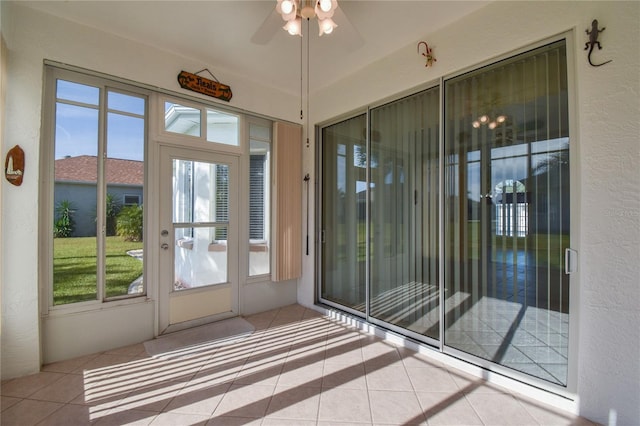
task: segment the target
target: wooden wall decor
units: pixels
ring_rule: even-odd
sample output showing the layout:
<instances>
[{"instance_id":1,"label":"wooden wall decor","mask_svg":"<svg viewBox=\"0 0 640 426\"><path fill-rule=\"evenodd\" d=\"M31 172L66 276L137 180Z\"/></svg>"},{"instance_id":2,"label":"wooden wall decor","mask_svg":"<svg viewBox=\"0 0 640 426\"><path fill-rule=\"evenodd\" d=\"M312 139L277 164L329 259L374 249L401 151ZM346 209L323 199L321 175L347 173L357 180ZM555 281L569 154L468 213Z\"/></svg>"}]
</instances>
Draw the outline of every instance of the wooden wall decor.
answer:
<instances>
[{"instance_id":1,"label":"wooden wall decor","mask_svg":"<svg viewBox=\"0 0 640 426\"><path fill-rule=\"evenodd\" d=\"M5 162L5 177L10 183L16 186L20 186L23 180L25 163L25 157L24 152L18 144L8 151Z\"/></svg>"},{"instance_id":2,"label":"wooden wall decor","mask_svg":"<svg viewBox=\"0 0 640 426\"><path fill-rule=\"evenodd\" d=\"M207 69L204 69L194 74L186 71L181 71L177 77L180 87L226 101L230 101L232 97L232 92L230 86L220 83L214 75ZM207 79L202 77L197 74L206 70L214 80Z\"/></svg>"}]
</instances>

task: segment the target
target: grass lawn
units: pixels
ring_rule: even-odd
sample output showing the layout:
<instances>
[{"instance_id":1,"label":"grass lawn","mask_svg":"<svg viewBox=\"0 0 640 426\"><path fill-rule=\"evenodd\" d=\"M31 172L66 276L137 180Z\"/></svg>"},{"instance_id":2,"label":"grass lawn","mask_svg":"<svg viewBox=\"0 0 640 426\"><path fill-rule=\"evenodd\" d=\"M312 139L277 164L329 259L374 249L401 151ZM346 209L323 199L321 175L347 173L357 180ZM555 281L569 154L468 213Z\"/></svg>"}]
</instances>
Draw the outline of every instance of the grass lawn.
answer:
<instances>
[{"instance_id":1,"label":"grass lawn","mask_svg":"<svg viewBox=\"0 0 640 426\"><path fill-rule=\"evenodd\" d=\"M58 305L89 300L96 300L97 294L97 270L96 237L80 237L78 238L54 238L53 280L54 284L54 305ZM128 255L126 251L143 248L143 242L128 242L119 237L106 237L106 282L107 298L127 294L129 285L143 274L143 262Z\"/></svg>"}]
</instances>

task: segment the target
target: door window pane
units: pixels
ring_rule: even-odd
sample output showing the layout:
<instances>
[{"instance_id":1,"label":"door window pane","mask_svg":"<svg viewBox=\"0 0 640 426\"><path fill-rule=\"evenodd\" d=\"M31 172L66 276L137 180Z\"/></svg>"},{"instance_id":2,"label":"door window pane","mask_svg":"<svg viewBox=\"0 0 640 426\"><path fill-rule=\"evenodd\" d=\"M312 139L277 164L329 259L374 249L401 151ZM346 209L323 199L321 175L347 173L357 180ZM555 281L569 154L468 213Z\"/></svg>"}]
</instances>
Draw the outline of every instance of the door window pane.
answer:
<instances>
[{"instance_id":1,"label":"door window pane","mask_svg":"<svg viewBox=\"0 0 640 426\"><path fill-rule=\"evenodd\" d=\"M565 42L561 41L448 81L445 86L445 255L446 298L445 315L445 345L557 384L565 385L567 381L568 326L569 320L569 277L564 272L564 251L569 245L569 147Z\"/></svg>"},{"instance_id":2,"label":"door window pane","mask_svg":"<svg viewBox=\"0 0 640 426\"><path fill-rule=\"evenodd\" d=\"M196 161L173 159L173 215L175 243L174 260L174 291L182 290L227 282L227 240L229 217L229 165Z\"/></svg>"}]
</instances>

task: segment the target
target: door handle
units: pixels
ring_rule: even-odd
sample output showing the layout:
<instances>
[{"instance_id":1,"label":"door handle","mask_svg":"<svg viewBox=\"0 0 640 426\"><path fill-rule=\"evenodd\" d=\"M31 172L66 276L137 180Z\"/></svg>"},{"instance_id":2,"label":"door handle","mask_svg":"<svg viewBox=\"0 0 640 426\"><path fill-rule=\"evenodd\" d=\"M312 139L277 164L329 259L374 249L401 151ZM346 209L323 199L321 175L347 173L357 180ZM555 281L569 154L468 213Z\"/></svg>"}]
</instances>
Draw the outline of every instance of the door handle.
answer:
<instances>
[{"instance_id":1,"label":"door handle","mask_svg":"<svg viewBox=\"0 0 640 426\"><path fill-rule=\"evenodd\" d=\"M565 252L565 274L571 274L577 271L577 251L574 250L566 247Z\"/></svg>"},{"instance_id":2,"label":"door handle","mask_svg":"<svg viewBox=\"0 0 640 426\"><path fill-rule=\"evenodd\" d=\"M161 247L163 250L167 250L169 247L168 243L163 243L162 242Z\"/></svg>"}]
</instances>

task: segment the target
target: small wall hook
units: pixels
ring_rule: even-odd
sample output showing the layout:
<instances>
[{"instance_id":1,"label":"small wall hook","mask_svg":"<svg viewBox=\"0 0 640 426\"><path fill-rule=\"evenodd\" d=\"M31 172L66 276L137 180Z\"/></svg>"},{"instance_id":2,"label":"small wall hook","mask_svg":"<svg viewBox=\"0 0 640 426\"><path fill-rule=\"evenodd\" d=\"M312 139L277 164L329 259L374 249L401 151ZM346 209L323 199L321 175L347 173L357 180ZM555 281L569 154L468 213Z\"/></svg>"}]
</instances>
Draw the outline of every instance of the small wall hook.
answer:
<instances>
[{"instance_id":1,"label":"small wall hook","mask_svg":"<svg viewBox=\"0 0 640 426\"><path fill-rule=\"evenodd\" d=\"M425 67L429 67L433 65L433 63L437 61L437 60L434 56L431 49L426 42L422 41L420 41L417 46L417 50L421 55L425 57L426 61ZM424 49L421 53L421 46L424 45Z\"/></svg>"}]
</instances>

